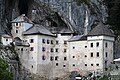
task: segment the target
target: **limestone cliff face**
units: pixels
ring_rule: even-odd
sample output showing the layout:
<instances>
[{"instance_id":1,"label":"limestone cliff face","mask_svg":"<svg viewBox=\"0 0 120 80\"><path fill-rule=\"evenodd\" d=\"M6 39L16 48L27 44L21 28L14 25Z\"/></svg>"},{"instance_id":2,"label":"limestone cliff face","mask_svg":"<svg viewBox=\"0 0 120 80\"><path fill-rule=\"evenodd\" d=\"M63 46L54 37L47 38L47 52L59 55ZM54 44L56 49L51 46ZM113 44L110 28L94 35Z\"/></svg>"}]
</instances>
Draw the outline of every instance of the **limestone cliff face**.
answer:
<instances>
[{"instance_id":1,"label":"limestone cliff face","mask_svg":"<svg viewBox=\"0 0 120 80\"><path fill-rule=\"evenodd\" d=\"M0 0L0 33L2 33L10 31L10 24L9 24L12 19L19 15L24 13L25 14L30 18L33 18L34 16L34 22L41 24L46 18L46 16L50 16L53 15L54 12L58 12L60 16L64 17L65 18L70 22L77 31L78 33L83 34L85 29L85 25L86 15L88 18L88 32L91 28L91 26L94 22L96 20L104 22L106 20L107 14L105 6L102 4L102 0L90 0L88 5L83 3L81 5L77 5L77 3L73 0ZM87 11L87 15L86 13ZM34 14L35 12L35 16Z\"/></svg>"},{"instance_id":2,"label":"limestone cliff face","mask_svg":"<svg viewBox=\"0 0 120 80\"><path fill-rule=\"evenodd\" d=\"M107 16L106 7L103 5L102 0L88 0L89 2L85 4L85 3L80 4L82 5L77 5L76 1L72 0L33 0L38 3L41 1L43 3L49 4L53 10L60 13L61 15L62 16L70 21L73 26L74 28L75 26L76 31L77 29L79 33L82 34L84 33L86 22L85 24L86 16L88 17L88 32L90 31L91 27L92 24L93 26L94 21L99 20L97 21L105 22Z\"/></svg>"}]
</instances>

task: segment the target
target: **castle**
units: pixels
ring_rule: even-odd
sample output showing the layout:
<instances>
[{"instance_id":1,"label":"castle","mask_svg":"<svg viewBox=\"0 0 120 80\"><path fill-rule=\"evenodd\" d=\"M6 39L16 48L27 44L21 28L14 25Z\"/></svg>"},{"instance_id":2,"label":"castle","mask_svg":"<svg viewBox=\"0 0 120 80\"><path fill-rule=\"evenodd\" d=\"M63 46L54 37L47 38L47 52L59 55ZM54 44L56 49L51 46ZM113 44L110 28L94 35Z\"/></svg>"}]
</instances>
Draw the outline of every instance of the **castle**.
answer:
<instances>
[{"instance_id":1,"label":"castle","mask_svg":"<svg viewBox=\"0 0 120 80\"><path fill-rule=\"evenodd\" d=\"M69 72L76 71L80 72L81 75L87 74L89 72L96 73L94 72L101 73L102 73L107 70L107 66L113 62L113 55L114 35L108 28L108 27L100 23L94 28L86 35L76 35L75 36L74 31L71 27L63 28L62 28L57 31L56 28L53 28L52 30L42 25L35 24L23 14L23 15L20 16L16 18L12 21L12 29L11 31L13 39L13 43L14 43L16 47L16 51L17 51L21 60L23 66L31 72L50 79L63 76L69 73Z\"/></svg>"}]
</instances>

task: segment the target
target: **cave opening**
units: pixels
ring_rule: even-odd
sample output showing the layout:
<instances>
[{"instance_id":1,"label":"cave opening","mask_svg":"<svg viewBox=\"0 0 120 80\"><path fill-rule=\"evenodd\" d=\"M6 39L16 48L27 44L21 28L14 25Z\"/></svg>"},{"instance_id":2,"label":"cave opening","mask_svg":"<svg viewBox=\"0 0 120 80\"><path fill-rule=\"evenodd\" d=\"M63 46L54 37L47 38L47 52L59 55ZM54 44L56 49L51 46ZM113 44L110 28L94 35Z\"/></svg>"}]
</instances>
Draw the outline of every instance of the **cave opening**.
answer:
<instances>
[{"instance_id":1,"label":"cave opening","mask_svg":"<svg viewBox=\"0 0 120 80\"><path fill-rule=\"evenodd\" d=\"M23 14L27 15L28 11L28 1L30 0L19 0L19 2L18 6L20 15Z\"/></svg>"}]
</instances>

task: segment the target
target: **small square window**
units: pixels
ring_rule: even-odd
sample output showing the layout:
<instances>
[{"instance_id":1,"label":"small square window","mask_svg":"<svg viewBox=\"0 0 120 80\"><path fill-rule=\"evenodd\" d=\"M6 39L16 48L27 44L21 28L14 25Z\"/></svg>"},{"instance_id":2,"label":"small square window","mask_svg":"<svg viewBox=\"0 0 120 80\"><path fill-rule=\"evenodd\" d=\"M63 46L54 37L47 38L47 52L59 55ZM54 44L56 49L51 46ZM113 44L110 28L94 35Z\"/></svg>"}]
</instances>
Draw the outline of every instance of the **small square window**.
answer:
<instances>
[{"instance_id":1,"label":"small square window","mask_svg":"<svg viewBox=\"0 0 120 80\"><path fill-rule=\"evenodd\" d=\"M51 48L51 52L54 52L53 48Z\"/></svg>"},{"instance_id":2,"label":"small square window","mask_svg":"<svg viewBox=\"0 0 120 80\"><path fill-rule=\"evenodd\" d=\"M64 53L68 52L67 51L67 49L64 49Z\"/></svg>"},{"instance_id":3,"label":"small square window","mask_svg":"<svg viewBox=\"0 0 120 80\"><path fill-rule=\"evenodd\" d=\"M46 58L44 54L42 57L42 60L45 60Z\"/></svg>"},{"instance_id":4,"label":"small square window","mask_svg":"<svg viewBox=\"0 0 120 80\"><path fill-rule=\"evenodd\" d=\"M21 26L21 23L19 23L19 26Z\"/></svg>"},{"instance_id":5,"label":"small square window","mask_svg":"<svg viewBox=\"0 0 120 80\"><path fill-rule=\"evenodd\" d=\"M30 51L34 51L34 47L32 47L31 46Z\"/></svg>"},{"instance_id":6,"label":"small square window","mask_svg":"<svg viewBox=\"0 0 120 80\"><path fill-rule=\"evenodd\" d=\"M106 49L108 46L107 41L105 44Z\"/></svg>"},{"instance_id":7,"label":"small square window","mask_svg":"<svg viewBox=\"0 0 120 80\"><path fill-rule=\"evenodd\" d=\"M109 70L107 69L109 68L105 68L105 71Z\"/></svg>"},{"instance_id":8,"label":"small square window","mask_svg":"<svg viewBox=\"0 0 120 80\"><path fill-rule=\"evenodd\" d=\"M108 57L108 53L106 51L105 56L106 57Z\"/></svg>"},{"instance_id":9,"label":"small square window","mask_svg":"<svg viewBox=\"0 0 120 80\"><path fill-rule=\"evenodd\" d=\"M72 48L75 49L75 47Z\"/></svg>"},{"instance_id":10,"label":"small square window","mask_svg":"<svg viewBox=\"0 0 120 80\"><path fill-rule=\"evenodd\" d=\"M84 47L87 48L87 46Z\"/></svg>"},{"instance_id":11,"label":"small square window","mask_svg":"<svg viewBox=\"0 0 120 80\"><path fill-rule=\"evenodd\" d=\"M66 67L66 65L63 65L63 67Z\"/></svg>"},{"instance_id":12,"label":"small square window","mask_svg":"<svg viewBox=\"0 0 120 80\"><path fill-rule=\"evenodd\" d=\"M59 41L56 41L56 44L59 44Z\"/></svg>"},{"instance_id":13,"label":"small square window","mask_svg":"<svg viewBox=\"0 0 120 80\"><path fill-rule=\"evenodd\" d=\"M84 56L87 57L87 55Z\"/></svg>"},{"instance_id":14,"label":"small square window","mask_svg":"<svg viewBox=\"0 0 120 80\"><path fill-rule=\"evenodd\" d=\"M96 64L96 66L99 66L99 64Z\"/></svg>"},{"instance_id":15,"label":"small square window","mask_svg":"<svg viewBox=\"0 0 120 80\"><path fill-rule=\"evenodd\" d=\"M72 65L75 66L75 64Z\"/></svg>"},{"instance_id":16,"label":"small square window","mask_svg":"<svg viewBox=\"0 0 120 80\"><path fill-rule=\"evenodd\" d=\"M18 23L16 23L16 26L18 26Z\"/></svg>"},{"instance_id":17,"label":"small square window","mask_svg":"<svg viewBox=\"0 0 120 80\"><path fill-rule=\"evenodd\" d=\"M31 67L33 68L33 64Z\"/></svg>"},{"instance_id":18,"label":"small square window","mask_svg":"<svg viewBox=\"0 0 120 80\"><path fill-rule=\"evenodd\" d=\"M52 57L51 55L50 60L53 61L54 59L53 55Z\"/></svg>"},{"instance_id":19,"label":"small square window","mask_svg":"<svg viewBox=\"0 0 120 80\"><path fill-rule=\"evenodd\" d=\"M64 61L67 60L66 56L65 58L64 56Z\"/></svg>"},{"instance_id":20,"label":"small square window","mask_svg":"<svg viewBox=\"0 0 120 80\"><path fill-rule=\"evenodd\" d=\"M97 52L97 57L99 57L99 52Z\"/></svg>"},{"instance_id":21,"label":"small square window","mask_svg":"<svg viewBox=\"0 0 120 80\"><path fill-rule=\"evenodd\" d=\"M75 56L72 57L75 58Z\"/></svg>"},{"instance_id":22,"label":"small square window","mask_svg":"<svg viewBox=\"0 0 120 80\"><path fill-rule=\"evenodd\" d=\"M93 43L91 43L91 47L93 47Z\"/></svg>"},{"instance_id":23,"label":"small square window","mask_svg":"<svg viewBox=\"0 0 120 80\"><path fill-rule=\"evenodd\" d=\"M58 61L58 56L57 57L56 55L55 60Z\"/></svg>"},{"instance_id":24,"label":"small square window","mask_svg":"<svg viewBox=\"0 0 120 80\"><path fill-rule=\"evenodd\" d=\"M96 47L99 47L99 42L97 42L96 45Z\"/></svg>"},{"instance_id":25,"label":"small square window","mask_svg":"<svg viewBox=\"0 0 120 80\"><path fill-rule=\"evenodd\" d=\"M42 39L42 43L45 43L45 39Z\"/></svg>"},{"instance_id":26,"label":"small square window","mask_svg":"<svg viewBox=\"0 0 120 80\"><path fill-rule=\"evenodd\" d=\"M30 39L30 43L33 43L34 41L34 39Z\"/></svg>"},{"instance_id":27,"label":"small square window","mask_svg":"<svg viewBox=\"0 0 120 80\"><path fill-rule=\"evenodd\" d=\"M23 51L23 48L21 48L21 51Z\"/></svg>"},{"instance_id":28,"label":"small square window","mask_svg":"<svg viewBox=\"0 0 120 80\"><path fill-rule=\"evenodd\" d=\"M51 44L53 44L53 40L51 40Z\"/></svg>"},{"instance_id":29,"label":"small square window","mask_svg":"<svg viewBox=\"0 0 120 80\"><path fill-rule=\"evenodd\" d=\"M42 51L45 52L45 47L42 47Z\"/></svg>"},{"instance_id":30,"label":"small square window","mask_svg":"<svg viewBox=\"0 0 120 80\"><path fill-rule=\"evenodd\" d=\"M91 57L93 57L93 53L91 53Z\"/></svg>"},{"instance_id":31,"label":"small square window","mask_svg":"<svg viewBox=\"0 0 120 80\"><path fill-rule=\"evenodd\" d=\"M8 39L5 40L8 41Z\"/></svg>"},{"instance_id":32,"label":"small square window","mask_svg":"<svg viewBox=\"0 0 120 80\"><path fill-rule=\"evenodd\" d=\"M56 52L58 52L58 48L56 48Z\"/></svg>"},{"instance_id":33,"label":"small square window","mask_svg":"<svg viewBox=\"0 0 120 80\"><path fill-rule=\"evenodd\" d=\"M16 30L16 33L18 33L18 30Z\"/></svg>"},{"instance_id":34,"label":"small square window","mask_svg":"<svg viewBox=\"0 0 120 80\"><path fill-rule=\"evenodd\" d=\"M87 64L84 65L87 66Z\"/></svg>"},{"instance_id":35,"label":"small square window","mask_svg":"<svg viewBox=\"0 0 120 80\"><path fill-rule=\"evenodd\" d=\"M56 63L56 66L58 66L58 63Z\"/></svg>"},{"instance_id":36,"label":"small square window","mask_svg":"<svg viewBox=\"0 0 120 80\"><path fill-rule=\"evenodd\" d=\"M67 41L64 41L65 46L67 43Z\"/></svg>"},{"instance_id":37,"label":"small square window","mask_svg":"<svg viewBox=\"0 0 120 80\"><path fill-rule=\"evenodd\" d=\"M93 66L93 64L90 65Z\"/></svg>"},{"instance_id":38,"label":"small square window","mask_svg":"<svg viewBox=\"0 0 120 80\"><path fill-rule=\"evenodd\" d=\"M47 42L48 45L50 43L48 39Z\"/></svg>"}]
</instances>

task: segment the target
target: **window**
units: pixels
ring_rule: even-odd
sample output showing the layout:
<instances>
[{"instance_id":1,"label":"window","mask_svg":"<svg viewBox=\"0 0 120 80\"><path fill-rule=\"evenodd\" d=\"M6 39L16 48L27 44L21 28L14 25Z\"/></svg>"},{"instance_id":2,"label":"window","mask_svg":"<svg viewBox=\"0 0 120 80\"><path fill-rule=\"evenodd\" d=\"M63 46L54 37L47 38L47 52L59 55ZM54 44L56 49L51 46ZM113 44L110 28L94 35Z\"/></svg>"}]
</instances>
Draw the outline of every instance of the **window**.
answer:
<instances>
[{"instance_id":1,"label":"window","mask_svg":"<svg viewBox=\"0 0 120 80\"><path fill-rule=\"evenodd\" d=\"M67 41L64 41L65 46L67 43Z\"/></svg>"},{"instance_id":2,"label":"window","mask_svg":"<svg viewBox=\"0 0 120 80\"><path fill-rule=\"evenodd\" d=\"M33 68L33 64L31 67Z\"/></svg>"},{"instance_id":3,"label":"window","mask_svg":"<svg viewBox=\"0 0 120 80\"><path fill-rule=\"evenodd\" d=\"M87 57L87 55L84 56Z\"/></svg>"},{"instance_id":4,"label":"window","mask_svg":"<svg viewBox=\"0 0 120 80\"><path fill-rule=\"evenodd\" d=\"M21 48L21 51L23 51L23 48Z\"/></svg>"},{"instance_id":5,"label":"window","mask_svg":"<svg viewBox=\"0 0 120 80\"><path fill-rule=\"evenodd\" d=\"M56 66L58 66L58 63L56 63Z\"/></svg>"},{"instance_id":6,"label":"window","mask_svg":"<svg viewBox=\"0 0 120 80\"><path fill-rule=\"evenodd\" d=\"M93 64L90 65L93 66Z\"/></svg>"},{"instance_id":7,"label":"window","mask_svg":"<svg viewBox=\"0 0 120 80\"><path fill-rule=\"evenodd\" d=\"M34 41L34 39L30 39L30 43L33 43Z\"/></svg>"},{"instance_id":8,"label":"window","mask_svg":"<svg viewBox=\"0 0 120 80\"><path fill-rule=\"evenodd\" d=\"M106 49L108 46L107 41L105 44Z\"/></svg>"},{"instance_id":9,"label":"window","mask_svg":"<svg viewBox=\"0 0 120 80\"><path fill-rule=\"evenodd\" d=\"M53 48L51 48L51 52L54 52Z\"/></svg>"},{"instance_id":10,"label":"window","mask_svg":"<svg viewBox=\"0 0 120 80\"><path fill-rule=\"evenodd\" d=\"M109 68L105 68L105 71L109 70L107 69Z\"/></svg>"},{"instance_id":11,"label":"window","mask_svg":"<svg viewBox=\"0 0 120 80\"><path fill-rule=\"evenodd\" d=\"M45 52L45 47L42 47L42 51Z\"/></svg>"},{"instance_id":12,"label":"window","mask_svg":"<svg viewBox=\"0 0 120 80\"><path fill-rule=\"evenodd\" d=\"M53 44L53 40L51 40L51 44Z\"/></svg>"},{"instance_id":13,"label":"window","mask_svg":"<svg viewBox=\"0 0 120 80\"><path fill-rule=\"evenodd\" d=\"M97 57L99 57L99 52L97 52Z\"/></svg>"},{"instance_id":14,"label":"window","mask_svg":"<svg viewBox=\"0 0 120 80\"><path fill-rule=\"evenodd\" d=\"M51 56L50 59L52 62L54 60L53 56Z\"/></svg>"},{"instance_id":15,"label":"window","mask_svg":"<svg viewBox=\"0 0 120 80\"><path fill-rule=\"evenodd\" d=\"M87 48L87 46L84 47Z\"/></svg>"},{"instance_id":16,"label":"window","mask_svg":"<svg viewBox=\"0 0 120 80\"><path fill-rule=\"evenodd\" d=\"M18 26L18 23L16 23L16 26Z\"/></svg>"},{"instance_id":17,"label":"window","mask_svg":"<svg viewBox=\"0 0 120 80\"><path fill-rule=\"evenodd\" d=\"M42 59L43 60L47 59L46 58L43 54Z\"/></svg>"},{"instance_id":18,"label":"window","mask_svg":"<svg viewBox=\"0 0 120 80\"><path fill-rule=\"evenodd\" d=\"M45 39L42 39L42 43L45 43Z\"/></svg>"},{"instance_id":19,"label":"window","mask_svg":"<svg viewBox=\"0 0 120 80\"><path fill-rule=\"evenodd\" d=\"M108 53L106 51L105 56L106 57L108 57Z\"/></svg>"},{"instance_id":20,"label":"window","mask_svg":"<svg viewBox=\"0 0 120 80\"><path fill-rule=\"evenodd\" d=\"M91 53L91 57L93 57L93 53Z\"/></svg>"},{"instance_id":21,"label":"window","mask_svg":"<svg viewBox=\"0 0 120 80\"><path fill-rule=\"evenodd\" d=\"M59 41L56 41L56 44L59 44Z\"/></svg>"},{"instance_id":22,"label":"window","mask_svg":"<svg viewBox=\"0 0 120 80\"><path fill-rule=\"evenodd\" d=\"M84 65L87 66L87 64Z\"/></svg>"},{"instance_id":23,"label":"window","mask_svg":"<svg viewBox=\"0 0 120 80\"><path fill-rule=\"evenodd\" d=\"M64 53L68 52L67 51L67 49L64 49Z\"/></svg>"},{"instance_id":24,"label":"window","mask_svg":"<svg viewBox=\"0 0 120 80\"><path fill-rule=\"evenodd\" d=\"M16 33L18 33L18 30L16 30Z\"/></svg>"},{"instance_id":25,"label":"window","mask_svg":"<svg viewBox=\"0 0 120 80\"><path fill-rule=\"evenodd\" d=\"M75 49L75 47L72 48Z\"/></svg>"},{"instance_id":26,"label":"window","mask_svg":"<svg viewBox=\"0 0 120 80\"><path fill-rule=\"evenodd\" d=\"M96 66L99 66L99 64L96 64Z\"/></svg>"},{"instance_id":27,"label":"window","mask_svg":"<svg viewBox=\"0 0 120 80\"><path fill-rule=\"evenodd\" d=\"M99 47L99 42L97 42L96 45L96 47Z\"/></svg>"},{"instance_id":28,"label":"window","mask_svg":"<svg viewBox=\"0 0 120 80\"><path fill-rule=\"evenodd\" d=\"M67 57L64 57L64 61L68 60L67 59Z\"/></svg>"},{"instance_id":29,"label":"window","mask_svg":"<svg viewBox=\"0 0 120 80\"><path fill-rule=\"evenodd\" d=\"M72 57L75 58L75 56Z\"/></svg>"},{"instance_id":30,"label":"window","mask_svg":"<svg viewBox=\"0 0 120 80\"><path fill-rule=\"evenodd\" d=\"M75 64L72 65L75 66Z\"/></svg>"},{"instance_id":31,"label":"window","mask_svg":"<svg viewBox=\"0 0 120 80\"><path fill-rule=\"evenodd\" d=\"M31 46L30 51L33 51L34 49L34 47L32 47Z\"/></svg>"},{"instance_id":32,"label":"window","mask_svg":"<svg viewBox=\"0 0 120 80\"><path fill-rule=\"evenodd\" d=\"M21 23L19 23L19 26L21 26Z\"/></svg>"},{"instance_id":33,"label":"window","mask_svg":"<svg viewBox=\"0 0 120 80\"><path fill-rule=\"evenodd\" d=\"M47 40L47 44L49 44L49 40Z\"/></svg>"},{"instance_id":34,"label":"window","mask_svg":"<svg viewBox=\"0 0 120 80\"><path fill-rule=\"evenodd\" d=\"M55 60L58 61L58 56L57 57L56 55Z\"/></svg>"},{"instance_id":35,"label":"window","mask_svg":"<svg viewBox=\"0 0 120 80\"><path fill-rule=\"evenodd\" d=\"M93 43L91 43L91 47L93 47Z\"/></svg>"},{"instance_id":36,"label":"window","mask_svg":"<svg viewBox=\"0 0 120 80\"><path fill-rule=\"evenodd\" d=\"M66 65L63 65L63 67L66 67Z\"/></svg>"},{"instance_id":37,"label":"window","mask_svg":"<svg viewBox=\"0 0 120 80\"><path fill-rule=\"evenodd\" d=\"M5 40L8 41L8 39Z\"/></svg>"},{"instance_id":38,"label":"window","mask_svg":"<svg viewBox=\"0 0 120 80\"><path fill-rule=\"evenodd\" d=\"M58 52L58 48L56 48L56 52Z\"/></svg>"}]
</instances>

